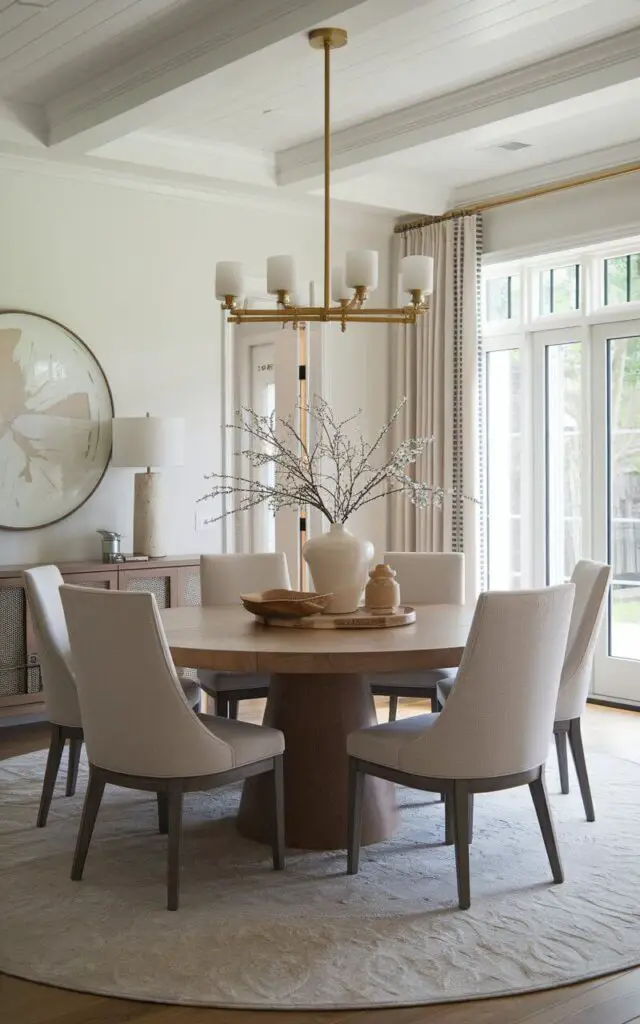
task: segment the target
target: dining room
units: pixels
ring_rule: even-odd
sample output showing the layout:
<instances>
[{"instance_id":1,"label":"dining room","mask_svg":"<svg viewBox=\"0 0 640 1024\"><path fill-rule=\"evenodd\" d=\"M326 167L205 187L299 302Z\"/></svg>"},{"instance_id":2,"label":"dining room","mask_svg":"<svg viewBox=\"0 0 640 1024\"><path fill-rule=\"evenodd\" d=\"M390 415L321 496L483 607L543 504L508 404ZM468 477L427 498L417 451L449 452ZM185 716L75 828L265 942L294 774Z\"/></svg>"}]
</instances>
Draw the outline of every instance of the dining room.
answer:
<instances>
[{"instance_id":1,"label":"dining room","mask_svg":"<svg viewBox=\"0 0 640 1024\"><path fill-rule=\"evenodd\" d=\"M101 0L0 1L0 219L10 244L0 249L0 1019L16 1024L359 1024L629 1024L640 1019L640 206L635 99L640 22L635 1L554 0L554 4L352 0L228 2Z\"/></svg>"}]
</instances>

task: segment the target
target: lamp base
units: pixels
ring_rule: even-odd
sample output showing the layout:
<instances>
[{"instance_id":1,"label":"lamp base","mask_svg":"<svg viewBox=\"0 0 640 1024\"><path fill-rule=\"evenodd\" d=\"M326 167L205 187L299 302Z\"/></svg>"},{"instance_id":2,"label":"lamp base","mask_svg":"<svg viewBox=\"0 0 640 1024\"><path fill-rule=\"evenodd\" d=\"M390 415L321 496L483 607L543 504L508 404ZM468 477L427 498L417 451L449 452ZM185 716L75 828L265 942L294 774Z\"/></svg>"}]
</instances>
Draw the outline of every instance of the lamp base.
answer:
<instances>
[{"instance_id":1,"label":"lamp base","mask_svg":"<svg viewBox=\"0 0 640 1024\"><path fill-rule=\"evenodd\" d=\"M167 556L167 546L162 532L163 510L162 475L159 473L146 472L135 474L134 499L133 550L135 555L145 555L155 558Z\"/></svg>"}]
</instances>

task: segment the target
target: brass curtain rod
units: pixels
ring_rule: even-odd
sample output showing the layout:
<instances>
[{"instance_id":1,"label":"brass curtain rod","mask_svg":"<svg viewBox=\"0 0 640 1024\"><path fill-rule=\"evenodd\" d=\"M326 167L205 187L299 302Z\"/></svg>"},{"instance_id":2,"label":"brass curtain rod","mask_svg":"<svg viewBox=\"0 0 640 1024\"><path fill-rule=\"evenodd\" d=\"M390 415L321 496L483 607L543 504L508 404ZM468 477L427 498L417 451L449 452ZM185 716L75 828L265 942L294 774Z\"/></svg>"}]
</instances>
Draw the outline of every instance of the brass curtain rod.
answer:
<instances>
[{"instance_id":1,"label":"brass curtain rod","mask_svg":"<svg viewBox=\"0 0 640 1024\"><path fill-rule=\"evenodd\" d=\"M640 171L640 162L635 162L614 167L587 175L542 186L538 188L504 195L476 203L463 208L453 209L440 216L425 216L414 221L396 225L393 233L401 233L458 217L466 216L503 206L536 198L612 178Z\"/></svg>"}]
</instances>

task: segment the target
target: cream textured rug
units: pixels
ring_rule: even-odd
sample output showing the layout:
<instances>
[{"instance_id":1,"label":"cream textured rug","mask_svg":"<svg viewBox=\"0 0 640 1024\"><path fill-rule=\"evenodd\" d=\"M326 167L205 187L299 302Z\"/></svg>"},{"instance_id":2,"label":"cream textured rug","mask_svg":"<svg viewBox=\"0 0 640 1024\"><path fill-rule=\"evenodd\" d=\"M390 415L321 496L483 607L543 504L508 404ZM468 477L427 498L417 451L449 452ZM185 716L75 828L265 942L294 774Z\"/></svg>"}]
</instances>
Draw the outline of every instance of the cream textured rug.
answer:
<instances>
[{"instance_id":1,"label":"cream textured rug","mask_svg":"<svg viewBox=\"0 0 640 1024\"><path fill-rule=\"evenodd\" d=\"M45 830L33 827L46 757L39 753L0 763L0 970L36 981L130 999L217 1006L288 1009L393 1006L475 998L552 987L640 964L640 765L597 754L589 756L598 821L586 824L575 782L570 797L561 797L554 769L549 772L549 786L567 881L554 887L527 788L477 798L475 835L471 853L472 905L467 913L457 910L454 850L443 845L443 806L424 794L400 789L401 827L393 840L364 850L359 876L346 877L344 853L290 853L285 872L273 873L268 849L237 836L233 820L240 789L186 797L181 909L174 914L164 910L166 838L156 832L156 801L148 795L107 788L82 883L69 881L69 870L83 796L85 775L80 778L77 797L65 799L59 786Z\"/></svg>"}]
</instances>

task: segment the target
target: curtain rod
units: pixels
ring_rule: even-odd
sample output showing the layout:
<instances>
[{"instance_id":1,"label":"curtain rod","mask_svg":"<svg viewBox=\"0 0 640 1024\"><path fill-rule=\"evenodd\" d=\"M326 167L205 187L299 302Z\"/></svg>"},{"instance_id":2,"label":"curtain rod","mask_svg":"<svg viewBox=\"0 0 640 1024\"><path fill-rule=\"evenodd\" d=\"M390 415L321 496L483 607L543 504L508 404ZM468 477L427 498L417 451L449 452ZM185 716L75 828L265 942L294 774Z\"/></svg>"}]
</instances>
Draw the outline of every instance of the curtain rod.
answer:
<instances>
[{"instance_id":1,"label":"curtain rod","mask_svg":"<svg viewBox=\"0 0 640 1024\"><path fill-rule=\"evenodd\" d=\"M425 216L414 221L396 225L393 233L404 233L408 231L457 217L465 216L551 194L616 177L640 171L640 162L620 165L579 177L541 186L537 188L496 197L475 203L463 208L453 209L440 216Z\"/></svg>"}]
</instances>

